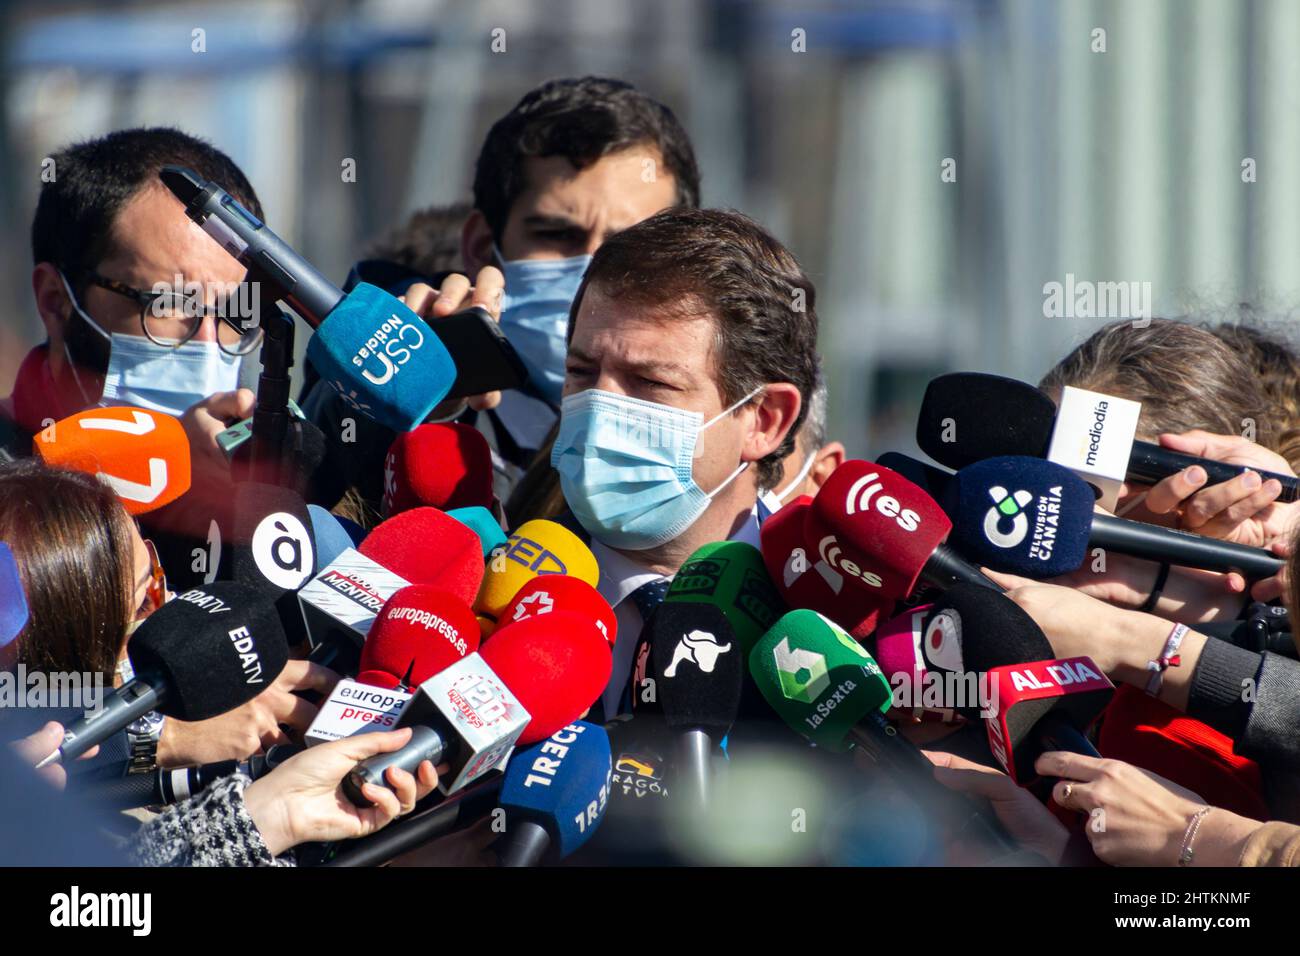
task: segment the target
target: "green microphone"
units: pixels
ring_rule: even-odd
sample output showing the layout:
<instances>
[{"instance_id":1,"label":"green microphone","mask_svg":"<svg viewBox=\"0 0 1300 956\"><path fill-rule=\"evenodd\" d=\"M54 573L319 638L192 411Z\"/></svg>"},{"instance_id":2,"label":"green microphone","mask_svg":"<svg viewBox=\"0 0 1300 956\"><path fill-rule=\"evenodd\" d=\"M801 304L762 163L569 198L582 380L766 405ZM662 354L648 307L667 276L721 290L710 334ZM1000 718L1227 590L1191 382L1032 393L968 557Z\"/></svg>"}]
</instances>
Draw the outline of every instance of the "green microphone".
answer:
<instances>
[{"instance_id":1,"label":"green microphone","mask_svg":"<svg viewBox=\"0 0 1300 956\"><path fill-rule=\"evenodd\" d=\"M924 800L958 830L970 826L973 834L1005 853L1012 845L989 811L935 781L932 763L883 716L892 703L892 689L878 665L853 637L829 619L812 610L802 609L787 613L757 641L749 655L750 673L760 692L785 723L819 747L840 753L857 747L865 751L910 793Z\"/></svg>"},{"instance_id":2,"label":"green microphone","mask_svg":"<svg viewBox=\"0 0 1300 956\"><path fill-rule=\"evenodd\" d=\"M714 605L725 615L744 652L748 653L761 636L771 628L787 609L769 575L759 550L746 542L723 541L706 544L691 554L676 574L665 597L665 603L701 603Z\"/></svg>"}]
</instances>

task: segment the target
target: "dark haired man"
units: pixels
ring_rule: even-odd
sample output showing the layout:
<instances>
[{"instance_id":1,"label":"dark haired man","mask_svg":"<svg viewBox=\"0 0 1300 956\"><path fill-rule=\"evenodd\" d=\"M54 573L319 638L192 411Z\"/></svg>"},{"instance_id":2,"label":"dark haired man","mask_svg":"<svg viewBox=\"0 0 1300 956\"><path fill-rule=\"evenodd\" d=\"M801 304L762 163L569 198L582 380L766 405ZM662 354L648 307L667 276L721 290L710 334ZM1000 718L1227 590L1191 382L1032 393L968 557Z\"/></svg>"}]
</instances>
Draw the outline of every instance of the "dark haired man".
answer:
<instances>
[{"instance_id":1,"label":"dark haired man","mask_svg":"<svg viewBox=\"0 0 1300 956\"><path fill-rule=\"evenodd\" d=\"M699 175L689 138L669 109L627 83L598 76L552 80L530 91L489 129L476 164L472 208L459 230L463 274L430 276L375 260L360 263L351 276L400 293L418 314L436 319L473 303L499 314L502 328L527 366L530 380L522 390L474 400L461 419L475 422L496 451L497 495L503 501L554 425L564 376L565 329L570 304L592 253L609 237L665 208L699 203ZM374 423L355 421L354 442L342 445L343 421L352 415L326 386L316 383L302 402L303 408L333 442L326 470L373 502L382 496L382 469L377 466L395 435ZM442 420L464 409L452 406L435 411Z\"/></svg>"}]
</instances>

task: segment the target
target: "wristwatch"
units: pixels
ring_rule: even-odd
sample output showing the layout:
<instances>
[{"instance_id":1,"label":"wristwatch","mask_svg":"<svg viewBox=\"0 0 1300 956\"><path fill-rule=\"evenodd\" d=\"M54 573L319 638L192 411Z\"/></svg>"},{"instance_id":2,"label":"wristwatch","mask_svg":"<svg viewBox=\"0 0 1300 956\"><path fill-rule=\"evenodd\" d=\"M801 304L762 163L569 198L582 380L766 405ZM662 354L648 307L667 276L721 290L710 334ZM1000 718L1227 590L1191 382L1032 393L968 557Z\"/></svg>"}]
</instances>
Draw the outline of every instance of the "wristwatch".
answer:
<instances>
[{"instance_id":1,"label":"wristwatch","mask_svg":"<svg viewBox=\"0 0 1300 956\"><path fill-rule=\"evenodd\" d=\"M128 774L148 772L157 769L157 751L165 719L164 715L151 711L130 724L126 729L129 745L129 759Z\"/></svg>"}]
</instances>

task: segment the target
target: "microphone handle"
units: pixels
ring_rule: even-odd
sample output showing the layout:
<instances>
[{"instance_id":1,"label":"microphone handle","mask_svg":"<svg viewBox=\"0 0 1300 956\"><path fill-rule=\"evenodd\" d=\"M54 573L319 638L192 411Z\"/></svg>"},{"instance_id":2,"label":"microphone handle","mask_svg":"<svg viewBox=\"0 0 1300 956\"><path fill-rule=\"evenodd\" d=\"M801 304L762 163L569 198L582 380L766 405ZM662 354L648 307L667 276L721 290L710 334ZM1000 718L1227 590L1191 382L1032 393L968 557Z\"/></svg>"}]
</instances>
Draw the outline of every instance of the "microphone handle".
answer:
<instances>
[{"instance_id":1,"label":"microphone handle","mask_svg":"<svg viewBox=\"0 0 1300 956\"><path fill-rule=\"evenodd\" d=\"M1089 539L1090 545L1147 560L1219 572L1237 571L1252 579L1260 579L1274 576L1284 567L1285 561L1265 550L1206 537L1185 531L1146 524L1101 513L1094 513Z\"/></svg>"},{"instance_id":2,"label":"microphone handle","mask_svg":"<svg viewBox=\"0 0 1300 956\"><path fill-rule=\"evenodd\" d=\"M71 762L149 712L160 709L166 698L163 679L137 676L106 697L98 712L89 712L67 725L60 748L38 764L38 768L56 762Z\"/></svg>"},{"instance_id":3,"label":"microphone handle","mask_svg":"<svg viewBox=\"0 0 1300 956\"><path fill-rule=\"evenodd\" d=\"M361 786L366 783L391 789L384 777L389 767L398 767L414 775L422 761L429 760L436 765L440 763L444 754L452 749L453 742L449 741L437 730L426 725L414 725L411 740L399 750L375 755L359 762L343 781L344 792L353 805L360 808L366 808L375 805L362 793Z\"/></svg>"},{"instance_id":4,"label":"microphone handle","mask_svg":"<svg viewBox=\"0 0 1300 956\"><path fill-rule=\"evenodd\" d=\"M702 810L708 806L711 796L711 766L712 740L705 731L697 728L688 730L678 735L676 741L677 754L676 769L680 774L675 780L683 797L683 804Z\"/></svg>"},{"instance_id":5,"label":"microphone handle","mask_svg":"<svg viewBox=\"0 0 1300 956\"><path fill-rule=\"evenodd\" d=\"M953 549L945 544L940 544L935 550L922 569L920 577L926 582L943 589L962 583L975 584L1002 593L1006 592L1004 588L981 573L978 568L962 557Z\"/></svg>"},{"instance_id":6,"label":"microphone handle","mask_svg":"<svg viewBox=\"0 0 1300 956\"><path fill-rule=\"evenodd\" d=\"M1039 752L1054 751L1063 751L1098 758L1102 757L1090 740L1076 727L1061 715L1049 713L1034 726L1034 739L1039 748Z\"/></svg>"},{"instance_id":7,"label":"microphone handle","mask_svg":"<svg viewBox=\"0 0 1300 956\"><path fill-rule=\"evenodd\" d=\"M497 848L498 858L502 867L532 867L539 866L550 844L550 835L544 827L532 820L524 820L512 825L507 821L507 833Z\"/></svg>"},{"instance_id":8,"label":"microphone handle","mask_svg":"<svg viewBox=\"0 0 1300 956\"><path fill-rule=\"evenodd\" d=\"M1153 484L1192 465L1200 465L1207 472L1207 486L1230 480L1247 470L1246 466L1235 465L1206 459L1174 451L1149 442L1135 441L1131 451L1126 473L1128 479L1148 484ZM1278 501L1289 502L1300 499L1300 479L1293 477L1252 468L1257 471L1263 481L1276 478L1283 486Z\"/></svg>"}]
</instances>

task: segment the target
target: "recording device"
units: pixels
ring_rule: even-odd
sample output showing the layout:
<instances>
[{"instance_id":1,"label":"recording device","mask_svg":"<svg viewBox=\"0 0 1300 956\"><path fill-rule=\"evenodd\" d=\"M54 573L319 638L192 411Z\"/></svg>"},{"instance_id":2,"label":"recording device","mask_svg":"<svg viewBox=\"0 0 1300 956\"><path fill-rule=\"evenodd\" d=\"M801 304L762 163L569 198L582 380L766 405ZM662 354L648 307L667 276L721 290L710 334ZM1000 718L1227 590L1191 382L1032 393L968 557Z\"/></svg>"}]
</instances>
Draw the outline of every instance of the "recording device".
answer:
<instances>
[{"instance_id":1,"label":"recording device","mask_svg":"<svg viewBox=\"0 0 1300 956\"><path fill-rule=\"evenodd\" d=\"M555 611L570 611L592 620L612 647L617 637L617 621L614 611L596 589L581 579L565 574L545 574L534 577L523 584L502 610L499 620L501 628L522 620L550 614Z\"/></svg>"},{"instance_id":2,"label":"recording device","mask_svg":"<svg viewBox=\"0 0 1300 956\"><path fill-rule=\"evenodd\" d=\"M540 575L566 574L576 577L594 587L598 580L599 570L594 556L585 543L572 532L556 522L543 519L535 519L525 523L511 533L505 546L495 550L489 558L474 608L489 627L494 626L505 607L526 582Z\"/></svg>"},{"instance_id":3,"label":"recording device","mask_svg":"<svg viewBox=\"0 0 1300 956\"><path fill-rule=\"evenodd\" d=\"M490 448L482 434L472 426L453 424L425 424L397 436L385 457L382 513L386 518L419 506L431 506L444 511L473 506L489 508L493 501L493 468Z\"/></svg>"},{"instance_id":4,"label":"recording device","mask_svg":"<svg viewBox=\"0 0 1300 956\"><path fill-rule=\"evenodd\" d=\"M741 649L746 652L786 611L785 603L769 575L760 551L748 542L724 541L705 544L692 553L681 566L671 582L664 599L665 604L710 605L721 611L741 644Z\"/></svg>"},{"instance_id":5,"label":"recording device","mask_svg":"<svg viewBox=\"0 0 1300 956\"><path fill-rule=\"evenodd\" d=\"M411 583L430 584L451 592L468 604L473 603L485 576L480 539L467 526L436 508L424 506L413 508L390 517L372 529L358 548L361 554Z\"/></svg>"}]
</instances>

